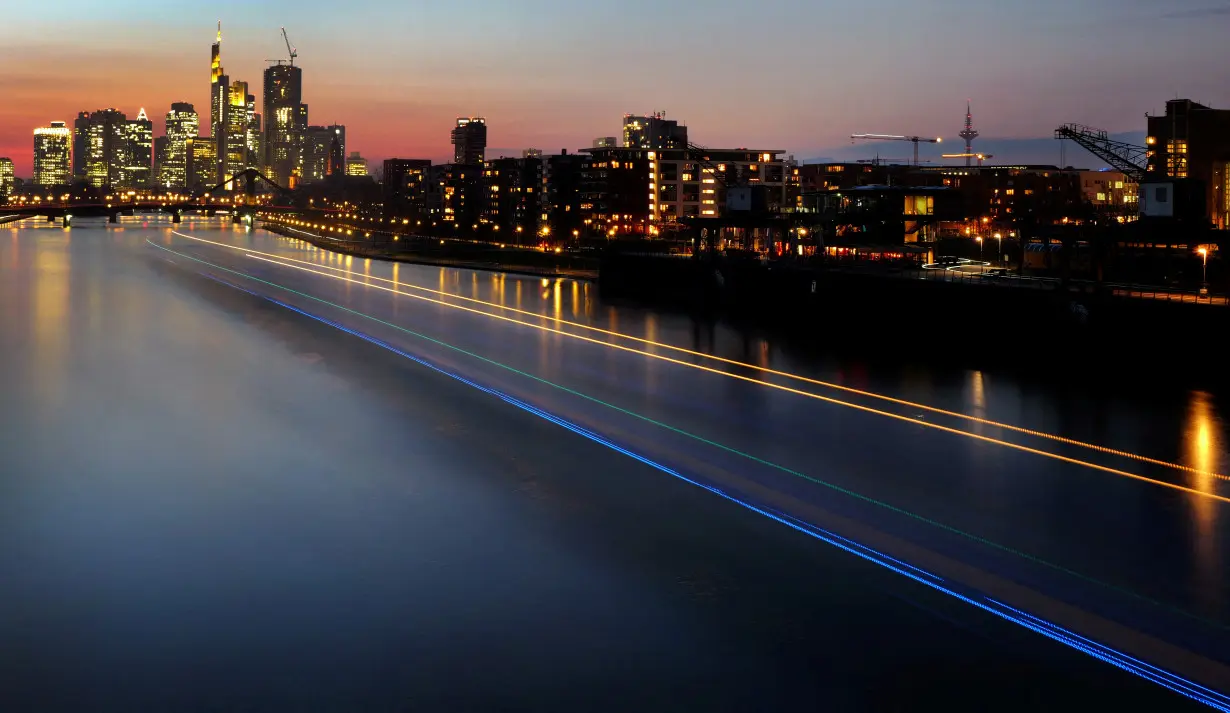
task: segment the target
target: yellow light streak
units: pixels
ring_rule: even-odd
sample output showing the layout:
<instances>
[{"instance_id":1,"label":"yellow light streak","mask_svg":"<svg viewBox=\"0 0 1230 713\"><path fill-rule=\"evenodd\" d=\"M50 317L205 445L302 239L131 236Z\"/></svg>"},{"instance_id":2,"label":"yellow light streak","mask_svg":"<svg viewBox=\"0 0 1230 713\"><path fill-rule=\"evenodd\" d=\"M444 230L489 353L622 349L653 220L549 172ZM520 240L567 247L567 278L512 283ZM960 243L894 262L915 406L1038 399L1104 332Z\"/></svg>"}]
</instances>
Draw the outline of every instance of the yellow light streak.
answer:
<instances>
[{"instance_id":1,"label":"yellow light streak","mask_svg":"<svg viewBox=\"0 0 1230 713\"><path fill-rule=\"evenodd\" d=\"M951 427L945 426L863 405L775 384L769 384L760 380L656 354L571 333L544 325L538 325L420 295L406 293L390 288L282 262L244 251L249 258L321 276L366 286L423 301L545 331L604 346L760 385L767 385L780 390L904 422L1059 461L1084 467L1204 498L1230 503L1230 498L1114 468Z\"/></svg>"},{"instance_id":2,"label":"yellow light streak","mask_svg":"<svg viewBox=\"0 0 1230 713\"><path fill-rule=\"evenodd\" d=\"M551 320L557 323L680 353L843 392L1034 437L1184 472L1208 476L1230 482L1230 476L1037 430L954 411L778 370L763 366L696 351L681 347L497 303L375 276L365 276L365 280L376 280L408 288L537 318ZM261 255L343 273L354 274L345 269L239 247L172 231L176 235L234 250ZM726 371L714 370L687 362L668 360L800 395L822 399L826 398L812 392L798 390L758 379L749 379ZM592 340L563 330L551 330L561 334L619 348L625 347L600 340ZM661 355L638 350L629 351L657 358ZM540 326L512 319L514 323L536 327ZM408 293L392 290L404 296L417 297ZM486 312L476 312L499 318Z\"/></svg>"}]
</instances>

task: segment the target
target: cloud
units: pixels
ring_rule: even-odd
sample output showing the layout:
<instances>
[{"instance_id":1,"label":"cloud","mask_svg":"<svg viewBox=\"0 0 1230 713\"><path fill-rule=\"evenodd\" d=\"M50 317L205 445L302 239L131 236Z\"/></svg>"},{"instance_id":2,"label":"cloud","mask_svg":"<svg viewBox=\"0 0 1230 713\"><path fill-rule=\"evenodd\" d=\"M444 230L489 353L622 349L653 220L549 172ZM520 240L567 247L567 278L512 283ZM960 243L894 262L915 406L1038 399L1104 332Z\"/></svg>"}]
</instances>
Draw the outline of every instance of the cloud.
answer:
<instances>
[{"instance_id":1,"label":"cloud","mask_svg":"<svg viewBox=\"0 0 1230 713\"><path fill-rule=\"evenodd\" d=\"M1213 7L1197 8L1167 12L1162 14L1160 18L1167 19L1196 19L1226 15L1230 15L1230 5L1223 5Z\"/></svg>"}]
</instances>

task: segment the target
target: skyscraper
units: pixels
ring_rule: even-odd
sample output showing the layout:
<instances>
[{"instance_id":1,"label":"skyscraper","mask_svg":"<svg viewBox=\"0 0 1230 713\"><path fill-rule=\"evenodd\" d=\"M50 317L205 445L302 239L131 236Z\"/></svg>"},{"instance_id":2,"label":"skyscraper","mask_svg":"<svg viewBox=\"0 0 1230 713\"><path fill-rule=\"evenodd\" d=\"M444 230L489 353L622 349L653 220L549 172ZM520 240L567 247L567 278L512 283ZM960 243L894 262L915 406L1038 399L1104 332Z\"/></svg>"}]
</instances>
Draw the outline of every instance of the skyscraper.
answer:
<instances>
[{"instance_id":1,"label":"skyscraper","mask_svg":"<svg viewBox=\"0 0 1230 713\"><path fill-rule=\"evenodd\" d=\"M15 180L14 165L11 159L6 157L0 157L0 199L7 198L12 192Z\"/></svg>"},{"instance_id":2,"label":"skyscraper","mask_svg":"<svg viewBox=\"0 0 1230 713\"><path fill-rule=\"evenodd\" d=\"M122 185L127 162L127 143L131 137L126 116L115 109L110 108L89 112L80 112L74 124L74 144L82 147L82 155L74 157L73 165L80 165L79 179L85 180L95 187L109 187Z\"/></svg>"},{"instance_id":3,"label":"skyscraper","mask_svg":"<svg viewBox=\"0 0 1230 713\"><path fill-rule=\"evenodd\" d=\"M121 126L121 140L115 161L120 167L119 175L112 185L117 188L134 189L147 188L151 186L153 126L142 107L136 119L124 122Z\"/></svg>"},{"instance_id":4,"label":"skyscraper","mask_svg":"<svg viewBox=\"0 0 1230 713\"><path fill-rule=\"evenodd\" d=\"M34 130L34 182L38 185L46 186L65 185L71 180L71 148L72 138L71 131L64 122L54 121L47 127L39 127Z\"/></svg>"},{"instance_id":5,"label":"skyscraper","mask_svg":"<svg viewBox=\"0 0 1230 713\"><path fill-rule=\"evenodd\" d=\"M255 105L254 97L248 94L248 84L237 80L230 84L223 113L224 119L223 131L215 136L217 141L220 181L246 170L252 163L249 158L250 136L255 120L250 111Z\"/></svg>"},{"instance_id":6,"label":"skyscraper","mask_svg":"<svg viewBox=\"0 0 1230 713\"><path fill-rule=\"evenodd\" d=\"M330 153L335 133L327 127L319 126L309 126L306 131L302 154L301 177L304 182L311 182L323 180L329 174Z\"/></svg>"},{"instance_id":7,"label":"skyscraper","mask_svg":"<svg viewBox=\"0 0 1230 713\"><path fill-rule=\"evenodd\" d=\"M466 165L482 165L485 158L485 150L487 143L487 127L484 117L459 117L456 121L456 125L451 134L454 151L454 163Z\"/></svg>"},{"instance_id":8,"label":"skyscraper","mask_svg":"<svg viewBox=\"0 0 1230 713\"><path fill-rule=\"evenodd\" d=\"M335 124L325 128L333 133L330 142L328 168L328 175L340 175L346 173L346 131L345 126Z\"/></svg>"},{"instance_id":9,"label":"skyscraper","mask_svg":"<svg viewBox=\"0 0 1230 713\"><path fill-rule=\"evenodd\" d=\"M73 129L72 164L72 176L74 180L84 181L88 179L87 170L87 159L89 152L89 128L91 121L91 113L82 110L74 121Z\"/></svg>"},{"instance_id":10,"label":"skyscraper","mask_svg":"<svg viewBox=\"0 0 1230 713\"><path fill-rule=\"evenodd\" d=\"M184 188L188 186L188 175L193 141L199 134L199 118L192 104L179 102L172 104L166 115L165 154L160 161L160 171L157 182L161 187L176 188Z\"/></svg>"},{"instance_id":11,"label":"skyscraper","mask_svg":"<svg viewBox=\"0 0 1230 713\"><path fill-rule=\"evenodd\" d=\"M214 137L199 136L189 139L188 155L189 159L187 177L187 184L190 189L195 190L209 189L218 183L217 172L218 163L216 152L216 145Z\"/></svg>"},{"instance_id":12,"label":"skyscraper","mask_svg":"<svg viewBox=\"0 0 1230 713\"><path fill-rule=\"evenodd\" d=\"M307 123L306 105L302 105L302 69L293 65L280 63L265 69L263 90L264 142L263 164L266 175L285 186L290 185L301 164Z\"/></svg>"},{"instance_id":13,"label":"skyscraper","mask_svg":"<svg viewBox=\"0 0 1230 713\"><path fill-rule=\"evenodd\" d=\"M368 169L368 163L366 159L361 156L360 152L356 151L350 154L346 160L345 176L364 177L369 176Z\"/></svg>"},{"instance_id":14,"label":"skyscraper","mask_svg":"<svg viewBox=\"0 0 1230 713\"><path fill-rule=\"evenodd\" d=\"M229 80L225 75L221 64L220 53L222 36L220 22L219 20L216 40L211 49L211 95L210 118L210 135L216 138L224 133L224 115L229 87Z\"/></svg>"}]
</instances>

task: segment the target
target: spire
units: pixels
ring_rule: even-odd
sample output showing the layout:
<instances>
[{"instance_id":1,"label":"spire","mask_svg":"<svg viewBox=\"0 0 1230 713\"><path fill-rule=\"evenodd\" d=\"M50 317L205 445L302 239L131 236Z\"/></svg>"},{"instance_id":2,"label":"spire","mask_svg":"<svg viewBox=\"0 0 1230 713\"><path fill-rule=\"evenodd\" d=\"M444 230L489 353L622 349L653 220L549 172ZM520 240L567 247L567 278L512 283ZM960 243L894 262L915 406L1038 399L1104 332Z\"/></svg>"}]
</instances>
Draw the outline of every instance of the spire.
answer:
<instances>
[{"instance_id":1,"label":"spire","mask_svg":"<svg viewBox=\"0 0 1230 713\"><path fill-rule=\"evenodd\" d=\"M219 18L217 25L217 36L216 41L220 44L222 39L221 22Z\"/></svg>"},{"instance_id":2,"label":"spire","mask_svg":"<svg viewBox=\"0 0 1230 713\"><path fill-rule=\"evenodd\" d=\"M142 106L136 119L139 121L149 121L145 110Z\"/></svg>"}]
</instances>

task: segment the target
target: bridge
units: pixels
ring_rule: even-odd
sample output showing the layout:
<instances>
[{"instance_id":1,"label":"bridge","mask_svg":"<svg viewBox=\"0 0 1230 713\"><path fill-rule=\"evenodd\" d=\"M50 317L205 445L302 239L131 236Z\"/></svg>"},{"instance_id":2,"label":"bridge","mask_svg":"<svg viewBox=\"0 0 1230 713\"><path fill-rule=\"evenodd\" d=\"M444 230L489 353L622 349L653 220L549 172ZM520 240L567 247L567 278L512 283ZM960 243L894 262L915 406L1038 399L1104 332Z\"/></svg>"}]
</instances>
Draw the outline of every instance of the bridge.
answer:
<instances>
[{"instance_id":1,"label":"bridge","mask_svg":"<svg viewBox=\"0 0 1230 713\"><path fill-rule=\"evenodd\" d=\"M290 196L292 191L280 185L255 168L248 168L211 187L185 196L174 194L153 196L132 192L99 198L53 201L41 201L36 197L33 202L11 203L0 210L5 216L46 217L49 223L61 219L67 227L74 217L95 216L107 216L110 223L117 223L120 215L131 215L138 212L154 212L171 213L174 223L180 223L185 212L196 211L211 215L220 211L229 211L237 223L251 218L258 206L262 211L285 212L295 210L289 207L261 204L258 197L266 194L256 192L259 181L272 188L275 195ZM229 198L218 198L220 192L232 193Z\"/></svg>"}]
</instances>

